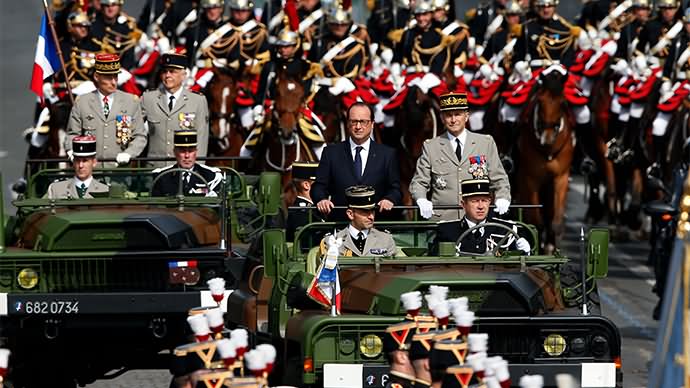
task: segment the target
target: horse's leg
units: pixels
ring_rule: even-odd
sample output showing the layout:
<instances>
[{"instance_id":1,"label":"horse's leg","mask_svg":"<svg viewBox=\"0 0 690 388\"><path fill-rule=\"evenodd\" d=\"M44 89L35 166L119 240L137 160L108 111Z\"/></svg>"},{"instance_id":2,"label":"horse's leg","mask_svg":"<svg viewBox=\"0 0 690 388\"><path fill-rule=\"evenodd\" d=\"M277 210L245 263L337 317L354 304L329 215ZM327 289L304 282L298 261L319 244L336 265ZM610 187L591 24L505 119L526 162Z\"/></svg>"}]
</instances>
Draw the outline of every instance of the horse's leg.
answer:
<instances>
[{"instance_id":1,"label":"horse's leg","mask_svg":"<svg viewBox=\"0 0 690 388\"><path fill-rule=\"evenodd\" d=\"M517 192L520 203L535 205L540 205L539 180L541 179L533 174L541 174L541 172L521 170L519 175L523 177L524 179L521 184L517 186ZM524 221L529 224L535 225L537 229L540 242L543 247L544 237L543 211L540 207L533 209L528 209L523 213L525 214Z\"/></svg>"},{"instance_id":2,"label":"horse's leg","mask_svg":"<svg viewBox=\"0 0 690 388\"><path fill-rule=\"evenodd\" d=\"M567 203L568 184L569 176L569 169L565 169L562 173L554 177L553 184L553 198L551 220L551 227L553 234L553 242L556 247L560 246L561 241L565 231L564 216Z\"/></svg>"}]
</instances>

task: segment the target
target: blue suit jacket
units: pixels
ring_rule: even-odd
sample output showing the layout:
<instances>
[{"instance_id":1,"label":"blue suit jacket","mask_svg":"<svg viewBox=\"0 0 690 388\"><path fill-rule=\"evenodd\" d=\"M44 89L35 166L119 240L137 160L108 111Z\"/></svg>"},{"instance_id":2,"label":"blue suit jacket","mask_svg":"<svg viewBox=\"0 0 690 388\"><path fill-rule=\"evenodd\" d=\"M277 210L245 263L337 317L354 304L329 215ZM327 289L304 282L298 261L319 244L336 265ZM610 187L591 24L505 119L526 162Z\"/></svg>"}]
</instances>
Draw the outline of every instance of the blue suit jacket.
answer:
<instances>
[{"instance_id":1,"label":"blue suit jacket","mask_svg":"<svg viewBox=\"0 0 690 388\"><path fill-rule=\"evenodd\" d=\"M372 186L376 192L375 198L376 202L384 198L389 200L396 205L400 205L402 197L400 187L399 168L395 150L390 147L376 143L372 139L367 161L362 178L358 180L355 174L354 163L350 149L350 144L349 140L329 145L324 150L317 170L316 179L311 188L310 195L315 204L330 196L332 202L337 206L347 205L345 191L348 187L356 185L365 185Z\"/></svg>"}]
</instances>

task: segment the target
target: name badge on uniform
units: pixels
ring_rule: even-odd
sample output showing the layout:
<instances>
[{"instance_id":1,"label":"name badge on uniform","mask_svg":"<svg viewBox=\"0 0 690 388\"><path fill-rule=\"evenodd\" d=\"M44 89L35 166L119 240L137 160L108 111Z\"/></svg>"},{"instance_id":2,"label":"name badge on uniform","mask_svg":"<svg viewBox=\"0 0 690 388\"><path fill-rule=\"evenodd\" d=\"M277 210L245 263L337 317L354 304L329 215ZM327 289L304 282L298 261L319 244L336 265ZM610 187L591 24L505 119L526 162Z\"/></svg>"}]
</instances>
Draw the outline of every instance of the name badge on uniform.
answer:
<instances>
[{"instance_id":1,"label":"name badge on uniform","mask_svg":"<svg viewBox=\"0 0 690 388\"><path fill-rule=\"evenodd\" d=\"M369 253L373 255L386 255L388 252L389 251L385 248L374 248L370 249Z\"/></svg>"},{"instance_id":2,"label":"name badge on uniform","mask_svg":"<svg viewBox=\"0 0 690 388\"><path fill-rule=\"evenodd\" d=\"M116 141L122 148L124 150L132 139L132 128L131 130L132 122L132 117L128 115L116 115Z\"/></svg>"},{"instance_id":3,"label":"name badge on uniform","mask_svg":"<svg viewBox=\"0 0 690 388\"><path fill-rule=\"evenodd\" d=\"M194 125L195 113L180 113L179 116L179 125L181 129L194 129Z\"/></svg>"}]
</instances>

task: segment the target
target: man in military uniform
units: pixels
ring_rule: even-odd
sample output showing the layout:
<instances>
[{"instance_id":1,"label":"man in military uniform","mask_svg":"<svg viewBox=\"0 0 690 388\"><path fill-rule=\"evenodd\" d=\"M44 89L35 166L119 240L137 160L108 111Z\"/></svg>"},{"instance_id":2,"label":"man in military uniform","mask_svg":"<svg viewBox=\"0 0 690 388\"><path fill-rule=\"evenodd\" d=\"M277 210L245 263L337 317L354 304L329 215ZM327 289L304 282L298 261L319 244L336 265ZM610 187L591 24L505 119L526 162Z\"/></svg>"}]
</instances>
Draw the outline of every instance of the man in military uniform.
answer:
<instances>
[{"instance_id":1,"label":"man in military uniform","mask_svg":"<svg viewBox=\"0 0 690 388\"><path fill-rule=\"evenodd\" d=\"M503 22L490 37L482 54L480 62L485 63L491 63L493 66L502 68L506 73L512 69L512 58L513 54L512 50L503 50L507 47L514 47L521 31L521 24L524 11L517 0L510 0L506 5L503 16Z\"/></svg>"},{"instance_id":2,"label":"man in military uniform","mask_svg":"<svg viewBox=\"0 0 690 388\"><path fill-rule=\"evenodd\" d=\"M399 40L404 28L406 28L411 18L410 5L409 1L405 0L375 0L372 12L367 22L367 28L370 34L372 42L382 47L393 48L395 43ZM397 41L390 38L397 35Z\"/></svg>"},{"instance_id":3,"label":"man in military uniform","mask_svg":"<svg viewBox=\"0 0 690 388\"><path fill-rule=\"evenodd\" d=\"M338 232L336 237L342 239L343 243L340 248L340 255L345 256L381 256L386 257L395 256L397 252L394 240L390 234L374 228L374 224L376 204L374 201L374 196L375 192L373 188L368 186L354 186L346 189L346 194L348 202L348 208L345 213L350 221L348 227Z\"/></svg>"},{"instance_id":4,"label":"man in military uniform","mask_svg":"<svg viewBox=\"0 0 690 388\"><path fill-rule=\"evenodd\" d=\"M101 51L116 53L120 56L123 69L129 70L135 67L136 63L134 53L134 49L141 35L141 31L136 27L136 19L126 14L120 9L125 0L100 0L101 9L93 21L91 32L93 36L101 42Z\"/></svg>"},{"instance_id":5,"label":"man in military uniform","mask_svg":"<svg viewBox=\"0 0 690 388\"><path fill-rule=\"evenodd\" d=\"M487 223L496 223L504 225L512 230L517 234L519 231L517 223L488 216L491 202L490 181L487 177L481 176L477 179L470 179L462 181L462 198L461 203L466 215L460 220L438 222L438 230L437 241L448 241L455 242L467 230L477 225ZM488 226L479 229L468 235L460 242L456 248L458 252L482 254L492 251L496 246L508 233L505 229L494 226ZM519 250L528 255L532 251L529 243L523 236L517 239L510 235L500 248L504 250Z\"/></svg>"},{"instance_id":6,"label":"man in military uniform","mask_svg":"<svg viewBox=\"0 0 690 388\"><path fill-rule=\"evenodd\" d=\"M184 44L190 61L190 67L209 67L213 65L205 63L205 59L215 59L209 55L214 53L211 49L212 43L208 43L208 47L201 52L197 53L201 44L223 24L223 0L201 0L200 4L202 11L201 16L178 26L177 32L179 44Z\"/></svg>"},{"instance_id":7,"label":"man in military uniform","mask_svg":"<svg viewBox=\"0 0 690 388\"><path fill-rule=\"evenodd\" d=\"M100 51L99 42L92 38L90 31L91 23L85 13L81 11L77 11L69 14L67 21L67 25L68 35L60 41L60 45L70 84L72 88L83 82L92 80L96 52ZM56 82L60 83L57 92L66 89L63 72L57 72L54 76Z\"/></svg>"},{"instance_id":8,"label":"man in military uniform","mask_svg":"<svg viewBox=\"0 0 690 388\"><path fill-rule=\"evenodd\" d=\"M323 8L320 0L298 0L297 10L299 22L298 33L304 37L302 48L305 53L309 53L313 49L320 51L322 50L324 29L325 15L326 10Z\"/></svg>"},{"instance_id":9,"label":"man in military uniform","mask_svg":"<svg viewBox=\"0 0 690 388\"><path fill-rule=\"evenodd\" d=\"M663 62L668 56L670 48L670 42L682 31L682 23L679 19L678 9L680 5L678 0L657 0L656 5L658 13L657 17L646 23L639 35L639 40L637 46L637 55L643 55L647 57L647 61L653 61L653 57L657 59L659 65L663 66Z\"/></svg>"},{"instance_id":10,"label":"man in military uniform","mask_svg":"<svg viewBox=\"0 0 690 388\"><path fill-rule=\"evenodd\" d=\"M193 130L185 129L176 131L174 135L174 152L177 163L153 170L155 183L152 189L152 196L171 196L179 193L183 195L217 197L216 191L222 179L222 175L220 169L197 163L197 133ZM173 171L180 168L185 171Z\"/></svg>"},{"instance_id":11,"label":"man in military uniform","mask_svg":"<svg viewBox=\"0 0 690 388\"><path fill-rule=\"evenodd\" d=\"M468 10L465 15L466 21L470 29L471 35L475 40L477 45L484 46L490 37L502 23L502 15L508 0L494 0L481 6Z\"/></svg>"},{"instance_id":12,"label":"man in military uniform","mask_svg":"<svg viewBox=\"0 0 690 388\"><path fill-rule=\"evenodd\" d=\"M291 206L303 208L298 210L289 208L286 223L286 237L287 241L293 241L297 229L312 222L317 222L322 220L314 205L309 193L312 184L316 178L316 171L318 167L318 163L312 162L301 162L300 161L292 163L292 182L296 192L297 196Z\"/></svg>"},{"instance_id":13,"label":"man in military uniform","mask_svg":"<svg viewBox=\"0 0 690 388\"><path fill-rule=\"evenodd\" d=\"M631 8L631 20L623 26L620 32L620 37L618 41L618 48L615 57L626 61L631 59L634 52L639 41L639 36L641 31L650 18L652 8L650 0L633 0Z\"/></svg>"},{"instance_id":14,"label":"man in military uniform","mask_svg":"<svg viewBox=\"0 0 690 388\"><path fill-rule=\"evenodd\" d=\"M44 198L59 199L93 198L92 193L106 193L110 190L108 186L95 180L92 175L93 170L97 164L96 155L96 138L93 136L77 136L72 140L73 158L72 162L75 174L73 178L55 182L50 184Z\"/></svg>"},{"instance_id":15,"label":"man in military uniform","mask_svg":"<svg viewBox=\"0 0 690 388\"><path fill-rule=\"evenodd\" d=\"M69 157L72 157L71 151L72 139L76 136L82 134L95 136L97 141L97 158L102 159L116 159L119 164L129 164L130 158L139 156L146 145L146 137L139 99L137 96L117 90L117 79L120 68L119 56L115 54L96 54L95 72L93 81L97 90L77 98L71 112L67 130L68 134L64 145Z\"/></svg>"},{"instance_id":16,"label":"man in military uniform","mask_svg":"<svg viewBox=\"0 0 690 388\"><path fill-rule=\"evenodd\" d=\"M410 388L415 386L415 372L410 361L409 352L412 337L416 327L416 322L404 322L392 325L387 328L383 339L383 352L390 366L389 379L385 386L387 388Z\"/></svg>"},{"instance_id":17,"label":"man in military uniform","mask_svg":"<svg viewBox=\"0 0 690 388\"><path fill-rule=\"evenodd\" d=\"M460 219L463 215L463 210L442 210L434 212L433 205L457 205L462 197L461 181L472 178L481 171L492 177L491 186L496 193L496 209L500 215L508 211L511 201L509 180L502 166L494 140L491 136L474 133L464 129L468 116L467 96L463 93L449 93L442 96L440 102L442 119L447 131L434 139L425 140L422 150L422 154L418 160L416 170L410 185L410 192L420 209L421 216L428 219L443 220Z\"/></svg>"},{"instance_id":18,"label":"man in military uniform","mask_svg":"<svg viewBox=\"0 0 690 388\"><path fill-rule=\"evenodd\" d=\"M321 45L310 50L308 58L314 62L319 62L322 66L324 78L320 81L321 85L327 86L330 93L336 96L355 90L354 81L363 71L367 61L367 48L365 42L351 33L357 26L353 24L351 13L343 8L337 8L328 13L327 20L328 24L327 30L322 39Z\"/></svg>"},{"instance_id":19,"label":"man in military uniform","mask_svg":"<svg viewBox=\"0 0 690 388\"><path fill-rule=\"evenodd\" d=\"M396 48L394 62L404 65L408 73L432 73L439 77L447 70L451 60L450 44L454 42L454 38L444 35L441 29L434 26L433 19L433 8L430 0L417 0L414 6L413 11L416 24L406 29L403 34L400 43ZM400 70L395 66L390 69L395 76L400 76Z\"/></svg>"},{"instance_id":20,"label":"man in military uniform","mask_svg":"<svg viewBox=\"0 0 690 388\"><path fill-rule=\"evenodd\" d=\"M433 23L436 27L441 29L442 34L454 38L450 46L450 55L454 60L454 64L458 64L462 68L464 67L468 58L467 48L468 50L468 39L470 36L469 27L465 24L451 17L450 13L451 8L448 0L432 0L433 16Z\"/></svg>"},{"instance_id":21,"label":"man in military uniform","mask_svg":"<svg viewBox=\"0 0 690 388\"><path fill-rule=\"evenodd\" d=\"M144 117L148 124L148 157L173 157L173 138L176 130L196 130L199 144L197 150L197 156L207 156L209 121L208 105L205 96L193 93L183 87L183 84L188 72L186 67L188 60L184 54L168 53L161 56L161 86L156 90L148 91L144 93L141 104Z\"/></svg>"}]
</instances>

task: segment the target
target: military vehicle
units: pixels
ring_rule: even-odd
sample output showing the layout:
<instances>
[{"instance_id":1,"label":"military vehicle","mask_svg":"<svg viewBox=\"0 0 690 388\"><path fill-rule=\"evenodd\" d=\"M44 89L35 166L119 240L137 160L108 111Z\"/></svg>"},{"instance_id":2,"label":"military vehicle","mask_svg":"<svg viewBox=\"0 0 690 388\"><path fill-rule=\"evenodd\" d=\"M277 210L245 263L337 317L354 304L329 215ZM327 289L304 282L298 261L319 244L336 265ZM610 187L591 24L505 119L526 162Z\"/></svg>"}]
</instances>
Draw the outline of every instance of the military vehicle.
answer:
<instances>
[{"instance_id":1,"label":"military vehicle","mask_svg":"<svg viewBox=\"0 0 690 388\"><path fill-rule=\"evenodd\" d=\"M242 261L239 243L254 240L278 213L280 202L280 177L273 172L250 178L231 168L223 168L224 180L219 197L153 197L149 195L153 179L151 169L137 168L97 169L93 178L110 183L110 192L92 199L42 199L49 183L57 179L71 179L72 170L44 169L30 177L25 196L14 202L18 212L12 216L1 214L0 243L0 343L12 350L9 381L15 387L69 387L119 375L129 369L169 368L170 349L187 341L188 330L185 319L190 308L215 304L206 284L207 279L222 277L227 281L226 290L231 290L241 276Z\"/></svg>"},{"instance_id":2,"label":"military vehicle","mask_svg":"<svg viewBox=\"0 0 690 388\"><path fill-rule=\"evenodd\" d=\"M555 374L563 373L600 379L602 386L622 386L620 334L614 323L600 314L595 280L606 277L608 269L608 229L591 229L582 245L583 257L575 260L558 253L550 255L512 253L496 251L499 256L456 255L455 243L434 244L437 224L426 221L378 222L377 228L390 231L404 256L392 258L342 257L338 259L342 307L341 314L335 316L306 297L306 289L313 279L321 259L320 236L345 226L332 223L312 223L302 228L292 241L285 241L283 230L265 230L263 234L263 262L256 265L247 279L228 299L228 319L251 330L259 341L269 341L279 348L284 375L276 379L283 384L303 386L356 387L383 387L386 382L386 358L382 353L382 336L387 326L406 319L400 300L401 293L418 290L425 293L430 285L449 286L449 297L468 296L470 308L479 317L472 330L490 334L489 354L502 356L509 361L514 385L523 374L543 374L548 386L555 386ZM522 224L531 230L533 248L539 245L533 226ZM578 271L574 264L583 265L584 271Z\"/></svg>"}]
</instances>

